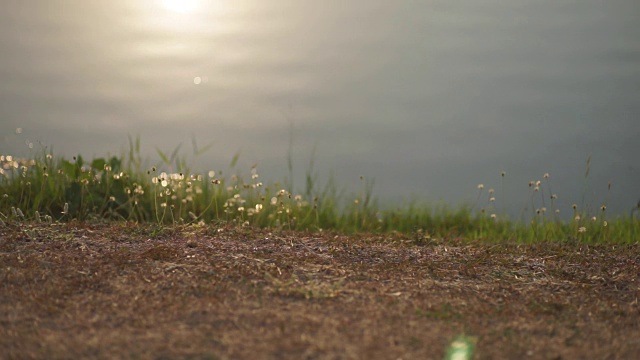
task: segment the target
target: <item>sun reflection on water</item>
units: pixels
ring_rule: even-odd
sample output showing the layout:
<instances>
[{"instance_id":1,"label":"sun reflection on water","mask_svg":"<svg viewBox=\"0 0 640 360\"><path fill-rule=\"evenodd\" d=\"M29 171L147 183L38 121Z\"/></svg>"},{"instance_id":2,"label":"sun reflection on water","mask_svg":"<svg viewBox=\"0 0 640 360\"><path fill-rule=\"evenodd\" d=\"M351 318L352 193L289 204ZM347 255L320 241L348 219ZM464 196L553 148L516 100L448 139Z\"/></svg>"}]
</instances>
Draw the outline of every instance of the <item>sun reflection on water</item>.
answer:
<instances>
[{"instance_id":1,"label":"sun reflection on water","mask_svg":"<svg viewBox=\"0 0 640 360\"><path fill-rule=\"evenodd\" d=\"M241 7L228 0L209 1L205 0L143 0L128 4L130 11L126 26L130 29L131 35L127 40L128 46L126 51L134 64L126 69L144 77L150 76L157 79L160 73L164 79L171 75L182 79L181 83L199 83L194 77L201 76L200 84L206 82L202 73L192 73L196 70L200 71L214 60L209 54L213 45L231 31L229 27L234 27L237 20L237 13Z\"/></svg>"},{"instance_id":2,"label":"sun reflection on water","mask_svg":"<svg viewBox=\"0 0 640 360\"><path fill-rule=\"evenodd\" d=\"M187 13L191 13L198 10L197 9L201 6L200 1L196 0L163 0L163 6L168 10L174 12L186 14Z\"/></svg>"},{"instance_id":3,"label":"sun reflection on water","mask_svg":"<svg viewBox=\"0 0 640 360\"><path fill-rule=\"evenodd\" d=\"M224 0L216 1L194 0L148 0L138 3L137 8L138 18L140 23L145 25L149 29L155 31L177 33L205 33L210 34L219 30L221 25L226 22L229 13L232 9L232 2Z\"/></svg>"}]
</instances>

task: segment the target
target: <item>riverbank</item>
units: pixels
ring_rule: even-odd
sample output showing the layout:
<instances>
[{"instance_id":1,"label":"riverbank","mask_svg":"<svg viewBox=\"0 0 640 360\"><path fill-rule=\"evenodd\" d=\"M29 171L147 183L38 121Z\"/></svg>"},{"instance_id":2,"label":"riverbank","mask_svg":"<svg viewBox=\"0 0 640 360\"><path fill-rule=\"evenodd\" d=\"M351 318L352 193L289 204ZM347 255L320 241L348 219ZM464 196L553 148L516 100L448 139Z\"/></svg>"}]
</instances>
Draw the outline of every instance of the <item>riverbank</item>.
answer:
<instances>
[{"instance_id":1,"label":"riverbank","mask_svg":"<svg viewBox=\"0 0 640 360\"><path fill-rule=\"evenodd\" d=\"M89 225L72 222L48 224L7 224L0 228L0 349L6 358L78 358L319 359L441 359L451 341L462 334L475 341L475 358L613 358L628 359L640 353L640 279L640 249L639 245L583 244L575 241L522 244L507 242L487 243L454 239L424 239L408 236L271 231L237 227L196 226L166 227L128 223Z\"/></svg>"}]
</instances>

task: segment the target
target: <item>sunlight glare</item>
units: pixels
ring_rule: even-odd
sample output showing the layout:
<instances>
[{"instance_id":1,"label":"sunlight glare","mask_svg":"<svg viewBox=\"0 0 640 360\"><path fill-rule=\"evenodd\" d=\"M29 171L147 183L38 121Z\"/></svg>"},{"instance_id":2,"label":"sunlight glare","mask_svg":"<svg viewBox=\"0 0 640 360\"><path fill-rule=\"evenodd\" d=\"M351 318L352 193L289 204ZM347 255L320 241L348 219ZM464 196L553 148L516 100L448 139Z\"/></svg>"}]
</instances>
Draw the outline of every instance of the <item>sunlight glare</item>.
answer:
<instances>
[{"instance_id":1,"label":"sunlight glare","mask_svg":"<svg viewBox=\"0 0 640 360\"><path fill-rule=\"evenodd\" d=\"M199 0L163 0L163 4L165 8L173 12L182 13L190 13L196 11L199 6Z\"/></svg>"}]
</instances>

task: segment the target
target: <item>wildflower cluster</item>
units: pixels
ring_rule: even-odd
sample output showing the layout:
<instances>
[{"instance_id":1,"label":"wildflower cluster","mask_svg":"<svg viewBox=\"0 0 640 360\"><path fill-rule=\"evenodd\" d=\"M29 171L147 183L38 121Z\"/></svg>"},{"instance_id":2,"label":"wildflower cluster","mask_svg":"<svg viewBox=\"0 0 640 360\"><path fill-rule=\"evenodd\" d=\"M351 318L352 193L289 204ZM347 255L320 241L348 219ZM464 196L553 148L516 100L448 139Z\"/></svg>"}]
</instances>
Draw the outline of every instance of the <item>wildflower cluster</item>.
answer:
<instances>
[{"instance_id":1,"label":"wildflower cluster","mask_svg":"<svg viewBox=\"0 0 640 360\"><path fill-rule=\"evenodd\" d=\"M137 144L132 146L129 157L98 158L87 163L80 155L68 160L56 157L46 151L32 159L21 159L11 155L0 155L0 226L10 222L54 223L59 221L118 220L163 224L207 224L313 230L332 229L342 231L414 231L421 228L432 239L442 236L458 236L483 239L558 240L570 238L582 241L595 241L620 237L629 239L640 237L640 226L632 210L630 223L608 218L606 201L595 211L574 204L569 211L558 206L559 195L552 191L551 175L545 172L540 179L523 184L529 195L523 207L523 213L528 211L527 223L510 222L504 205L506 172L500 172L500 185L495 187L478 184L476 202L470 207L462 207L456 210L411 204L401 208L380 210L372 196L373 181L360 175L360 191L352 196L339 193L330 182L324 190L316 189L312 174L307 174L307 190L298 194L288 185L283 186L278 183L263 184L256 164L244 175L231 166L232 176L224 176L221 170L210 170L203 173L191 172L182 160L160 154L165 164L145 168L136 152ZM560 219L561 211L572 215L568 223Z\"/></svg>"}]
</instances>

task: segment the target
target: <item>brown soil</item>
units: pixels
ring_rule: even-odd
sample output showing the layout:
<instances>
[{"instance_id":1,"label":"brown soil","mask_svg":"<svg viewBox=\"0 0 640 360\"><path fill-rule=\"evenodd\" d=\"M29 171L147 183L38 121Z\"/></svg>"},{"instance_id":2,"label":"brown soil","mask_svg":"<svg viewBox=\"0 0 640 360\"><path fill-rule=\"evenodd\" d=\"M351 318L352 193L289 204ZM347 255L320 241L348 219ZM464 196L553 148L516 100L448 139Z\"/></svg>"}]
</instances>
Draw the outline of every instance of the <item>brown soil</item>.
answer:
<instances>
[{"instance_id":1,"label":"brown soil","mask_svg":"<svg viewBox=\"0 0 640 360\"><path fill-rule=\"evenodd\" d=\"M453 239L417 245L412 239L391 235L339 235L189 226L169 230L131 224L95 225L66 224L45 226L17 224L0 227L0 358L11 359L126 359L442 359L451 340L462 333L475 339L475 359L635 359L640 353L640 246L610 245L589 246L572 243L542 243L531 245L500 243L464 242Z\"/></svg>"}]
</instances>

